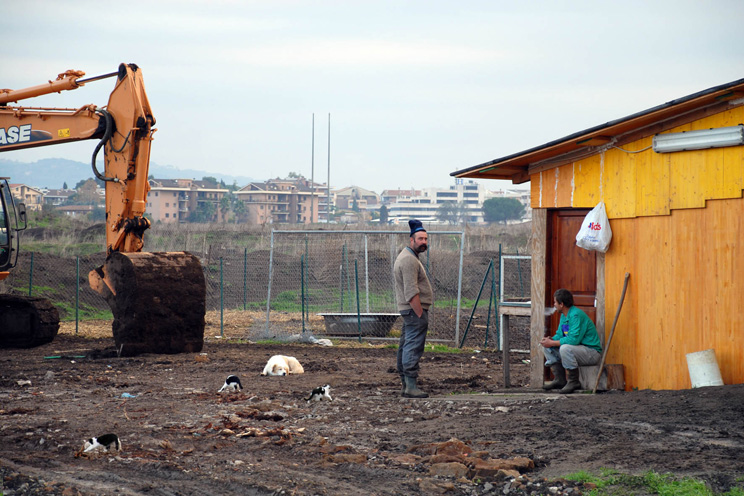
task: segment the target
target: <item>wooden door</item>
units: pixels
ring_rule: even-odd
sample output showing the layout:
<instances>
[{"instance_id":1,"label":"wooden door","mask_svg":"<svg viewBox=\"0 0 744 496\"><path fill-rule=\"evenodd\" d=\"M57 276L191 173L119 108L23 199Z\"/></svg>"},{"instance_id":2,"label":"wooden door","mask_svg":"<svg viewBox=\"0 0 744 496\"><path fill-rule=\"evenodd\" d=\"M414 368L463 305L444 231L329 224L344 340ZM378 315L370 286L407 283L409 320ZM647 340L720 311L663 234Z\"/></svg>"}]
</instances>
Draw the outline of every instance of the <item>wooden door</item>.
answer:
<instances>
[{"instance_id":1,"label":"wooden door","mask_svg":"<svg viewBox=\"0 0 744 496\"><path fill-rule=\"evenodd\" d=\"M546 307L552 306L553 300L553 293L560 288L568 289L574 295L574 305L582 309L596 324L596 312L595 301L597 284L596 277L596 253L577 246L575 241L576 235L580 229L582 221L588 213L590 209L567 209L563 210L549 210L547 226L546 261L546 293L545 297ZM556 312L549 320L548 328L546 332L551 336L555 333L561 316Z\"/></svg>"}]
</instances>

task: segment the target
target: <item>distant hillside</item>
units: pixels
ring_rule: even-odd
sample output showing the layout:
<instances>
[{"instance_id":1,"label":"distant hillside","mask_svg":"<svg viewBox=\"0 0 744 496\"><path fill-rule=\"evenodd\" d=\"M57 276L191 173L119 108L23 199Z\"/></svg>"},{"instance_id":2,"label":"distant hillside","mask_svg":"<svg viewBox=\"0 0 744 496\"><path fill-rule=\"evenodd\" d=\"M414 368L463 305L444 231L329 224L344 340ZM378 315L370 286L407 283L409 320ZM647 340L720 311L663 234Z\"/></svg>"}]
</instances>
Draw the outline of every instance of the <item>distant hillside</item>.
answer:
<instances>
[{"instance_id":1,"label":"distant hillside","mask_svg":"<svg viewBox=\"0 0 744 496\"><path fill-rule=\"evenodd\" d=\"M22 183L39 188L61 189L65 183L72 189L79 181L94 177L90 163L85 163L59 158L44 159L31 163L27 163L4 159L0 159L0 177L10 177L12 183ZM171 166L161 166L151 162L149 174L159 179L176 179L180 178L201 179L206 176L215 177L218 181L222 180L229 185L237 183L240 187L257 180L246 176L235 176L191 169L181 169ZM99 170L103 172L103 165L99 164Z\"/></svg>"}]
</instances>

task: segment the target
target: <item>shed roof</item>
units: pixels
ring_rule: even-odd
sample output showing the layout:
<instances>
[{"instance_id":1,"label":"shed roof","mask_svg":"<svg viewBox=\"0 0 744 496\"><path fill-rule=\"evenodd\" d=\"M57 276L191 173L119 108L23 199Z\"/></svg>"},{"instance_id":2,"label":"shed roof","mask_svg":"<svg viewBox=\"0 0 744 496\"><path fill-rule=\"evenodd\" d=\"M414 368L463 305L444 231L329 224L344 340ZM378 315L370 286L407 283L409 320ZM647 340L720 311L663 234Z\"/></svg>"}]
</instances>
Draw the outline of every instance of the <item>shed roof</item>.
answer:
<instances>
[{"instance_id":1,"label":"shed roof","mask_svg":"<svg viewBox=\"0 0 744 496\"><path fill-rule=\"evenodd\" d=\"M685 117L688 122L729 108L730 102L744 97L744 78L729 83L717 86L679 98L637 113L583 130L533 148L451 173L451 176L465 178L506 179L518 183L528 182L530 174L560 165L559 158L575 159L596 153L604 147L620 145L646 136L658 133L682 123L678 120ZM553 162L547 165L548 160Z\"/></svg>"}]
</instances>

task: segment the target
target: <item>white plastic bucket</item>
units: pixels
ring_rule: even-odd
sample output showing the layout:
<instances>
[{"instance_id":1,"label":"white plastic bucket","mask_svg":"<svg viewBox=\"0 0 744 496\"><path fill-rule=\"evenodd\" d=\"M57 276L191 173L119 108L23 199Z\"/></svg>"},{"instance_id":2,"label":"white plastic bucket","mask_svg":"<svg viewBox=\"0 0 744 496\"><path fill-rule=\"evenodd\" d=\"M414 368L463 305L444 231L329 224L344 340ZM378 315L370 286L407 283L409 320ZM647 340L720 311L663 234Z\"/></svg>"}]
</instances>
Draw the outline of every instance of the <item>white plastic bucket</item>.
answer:
<instances>
[{"instance_id":1,"label":"white plastic bucket","mask_svg":"<svg viewBox=\"0 0 744 496\"><path fill-rule=\"evenodd\" d=\"M710 349L702 351L686 354L688 367L692 388L711 386L719 386L724 385L717 362L714 349Z\"/></svg>"}]
</instances>

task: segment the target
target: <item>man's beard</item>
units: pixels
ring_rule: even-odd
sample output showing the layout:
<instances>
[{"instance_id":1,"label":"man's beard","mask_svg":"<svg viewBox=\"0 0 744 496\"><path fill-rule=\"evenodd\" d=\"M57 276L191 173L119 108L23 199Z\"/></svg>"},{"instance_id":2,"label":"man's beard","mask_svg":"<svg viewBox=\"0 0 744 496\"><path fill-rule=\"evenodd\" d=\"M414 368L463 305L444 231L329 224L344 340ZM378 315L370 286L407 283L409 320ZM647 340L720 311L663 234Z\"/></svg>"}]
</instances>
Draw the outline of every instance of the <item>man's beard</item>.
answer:
<instances>
[{"instance_id":1,"label":"man's beard","mask_svg":"<svg viewBox=\"0 0 744 496\"><path fill-rule=\"evenodd\" d=\"M416 250L418 254L419 253L422 253L426 251L427 249L427 245L425 244L418 246Z\"/></svg>"}]
</instances>

